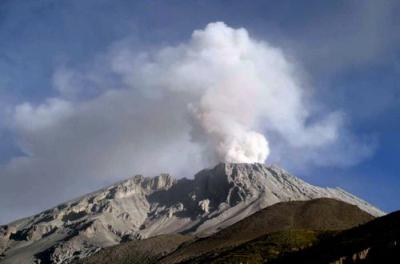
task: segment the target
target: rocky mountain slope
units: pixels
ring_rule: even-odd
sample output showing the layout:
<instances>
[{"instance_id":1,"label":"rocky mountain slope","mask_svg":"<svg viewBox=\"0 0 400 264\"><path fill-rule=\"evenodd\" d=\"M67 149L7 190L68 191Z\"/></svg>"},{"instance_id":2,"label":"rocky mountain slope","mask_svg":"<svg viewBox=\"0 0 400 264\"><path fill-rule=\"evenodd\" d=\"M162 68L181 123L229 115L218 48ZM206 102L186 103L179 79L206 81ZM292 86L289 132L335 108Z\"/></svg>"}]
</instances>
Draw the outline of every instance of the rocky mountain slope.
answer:
<instances>
[{"instance_id":1,"label":"rocky mountain slope","mask_svg":"<svg viewBox=\"0 0 400 264\"><path fill-rule=\"evenodd\" d=\"M106 248L89 257L73 261L73 264L125 264L149 264L158 263L160 259L179 248L183 244L188 243L194 239L193 236L177 234L167 234L140 240L134 240L114 246Z\"/></svg>"},{"instance_id":2,"label":"rocky mountain slope","mask_svg":"<svg viewBox=\"0 0 400 264\"><path fill-rule=\"evenodd\" d=\"M60 205L31 217L16 221L0 228L0 253L1 263L64 263L93 254L102 248L118 244L127 240L138 239L173 233L192 234L198 236L206 236L231 225L267 206L283 201L306 200L323 197L334 198L354 205L374 216L383 215L381 211L358 198L338 188L322 188L311 185L289 174L281 169L260 164L220 164L213 168L201 171L195 175L193 179L176 179L166 174L152 178L136 176L101 190Z\"/></svg>"}]
</instances>

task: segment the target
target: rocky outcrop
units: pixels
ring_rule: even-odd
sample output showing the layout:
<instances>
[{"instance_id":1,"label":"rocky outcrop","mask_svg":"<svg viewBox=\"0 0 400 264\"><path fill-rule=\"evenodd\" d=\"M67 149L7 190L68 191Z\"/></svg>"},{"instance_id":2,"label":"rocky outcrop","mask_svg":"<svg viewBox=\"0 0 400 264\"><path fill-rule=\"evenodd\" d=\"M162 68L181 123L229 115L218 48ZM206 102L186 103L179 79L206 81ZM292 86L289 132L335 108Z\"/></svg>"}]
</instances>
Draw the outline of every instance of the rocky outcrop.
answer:
<instances>
[{"instance_id":1,"label":"rocky outcrop","mask_svg":"<svg viewBox=\"0 0 400 264\"><path fill-rule=\"evenodd\" d=\"M341 189L323 188L313 186L289 174L281 169L260 164L220 164L213 168L201 171L191 179L176 179L165 173L153 178L144 177L139 175L83 197L60 205L31 217L14 222L0 228L0 252L3 256L3 263L23 263L38 262L67 263L74 259L90 255L102 248L120 243L127 240L145 238L163 234L178 233L195 234L199 236L205 236L230 225L263 208L281 201L302 200L324 197L333 198L353 204L375 216L383 214L381 211Z\"/></svg>"}]
</instances>

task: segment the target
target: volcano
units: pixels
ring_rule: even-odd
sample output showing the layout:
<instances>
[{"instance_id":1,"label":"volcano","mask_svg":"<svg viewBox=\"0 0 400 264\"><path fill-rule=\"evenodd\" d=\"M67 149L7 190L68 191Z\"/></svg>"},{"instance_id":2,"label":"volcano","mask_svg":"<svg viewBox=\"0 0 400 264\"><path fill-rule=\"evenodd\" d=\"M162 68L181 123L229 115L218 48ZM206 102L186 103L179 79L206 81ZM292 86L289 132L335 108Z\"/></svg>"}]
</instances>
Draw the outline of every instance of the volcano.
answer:
<instances>
[{"instance_id":1,"label":"volcano","mask_svg":"<svg viewBox=\"0 0 400 264\"><path fill-rule=\"evenodd\" d=\"M201 170L191 179L177 179L165 173L152 178L138 175L100 190L62 204L33 216L22 219L0 227L0 259L2 263L66 263L92 255L103 248L119 244L125 241L138 240L168 234L178 234L205 237L224 229L261 210L276 203L292 201L304 201L320 198L330 198L352 204L372 216L382 216L383 212L359 198L339 188L324 188L311 185L280 168L257 163L221 163L213 168Z\"/></svg>"}]
</instances>

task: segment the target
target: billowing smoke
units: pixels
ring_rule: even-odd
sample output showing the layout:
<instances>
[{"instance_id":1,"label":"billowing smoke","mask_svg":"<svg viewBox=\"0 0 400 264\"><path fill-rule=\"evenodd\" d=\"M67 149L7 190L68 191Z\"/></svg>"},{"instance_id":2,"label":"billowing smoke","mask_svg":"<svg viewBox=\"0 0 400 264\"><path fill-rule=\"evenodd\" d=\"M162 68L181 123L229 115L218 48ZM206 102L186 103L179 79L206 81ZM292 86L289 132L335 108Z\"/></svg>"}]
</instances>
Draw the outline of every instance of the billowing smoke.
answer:
<instances>
[{"instance_id":1,"label":"billowing smoke","mask_svg":"<svg viewBox=\"0 0 400 264\"><path fill-rule=\"evenodd\" d=\"M167 47L154 52L144 53L137 57L131 56L128 64L126 53L122 53L114 62L115 70L124 74L128 83L141 89L150 96L161 96L166 93L171 93L175 96L184 98L186 109L192 116L192 139L206 149L205 157L228 162L264 162L269 154L269 145L263 133L277 133L292 144L298 146L323 145L336 139L340 116L336 114L329 115L327 119L305 126L309 113L303 97L303 90L296 79L298 74L279 49L272 47L267 43L251 39L245 29L233 29L221 22L211 23L203 30L195 30L190 41L173 47Z\"/></svg>"}]
</instances>

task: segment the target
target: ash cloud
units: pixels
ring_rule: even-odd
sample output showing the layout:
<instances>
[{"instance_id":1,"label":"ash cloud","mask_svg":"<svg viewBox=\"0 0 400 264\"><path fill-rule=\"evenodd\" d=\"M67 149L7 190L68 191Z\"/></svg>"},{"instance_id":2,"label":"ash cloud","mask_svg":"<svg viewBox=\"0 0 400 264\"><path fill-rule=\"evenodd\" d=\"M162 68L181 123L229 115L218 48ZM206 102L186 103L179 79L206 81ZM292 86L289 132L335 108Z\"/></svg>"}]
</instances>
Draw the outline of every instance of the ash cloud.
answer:
<instances>
[{"instance_id":1,"label":"ash cloud","mask_svg":"<svg viewBox=\"0 0 400 264\"><path fill-rule=\"evenodd\" d=\"M233 29L221 22L211 23L203 30L194 31L190 40L177 46L167 47L155 52L143 53L136 57L123 53L114 60L114 69L123 75L128 85L141 89L150 96L163 96L166 92L177 97L184 97L184 110L192 116L193 142L205 147L205 157L214 157L215 161L230 162L265 162L270 152L267 139L264 135L270 131L278 133L292 145L300 147L317 147L336 141L341 120L340 113L329 113L326 117L311 124L305 125L311 114L303 95L303 88L298 79L298 74L293 64L286 59L282 51L265 42L252 39L244 28Z\"/></svg>"}]
</instances>

